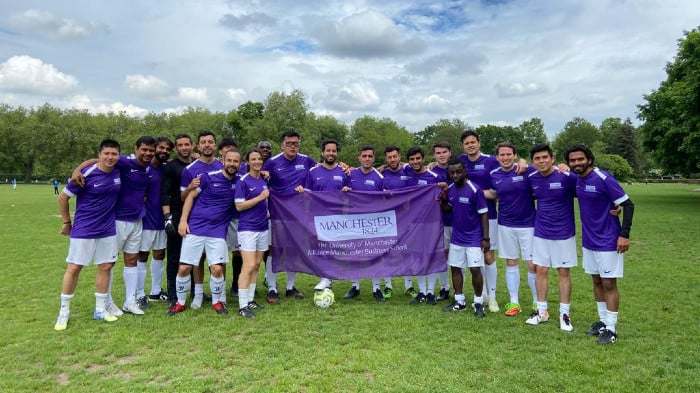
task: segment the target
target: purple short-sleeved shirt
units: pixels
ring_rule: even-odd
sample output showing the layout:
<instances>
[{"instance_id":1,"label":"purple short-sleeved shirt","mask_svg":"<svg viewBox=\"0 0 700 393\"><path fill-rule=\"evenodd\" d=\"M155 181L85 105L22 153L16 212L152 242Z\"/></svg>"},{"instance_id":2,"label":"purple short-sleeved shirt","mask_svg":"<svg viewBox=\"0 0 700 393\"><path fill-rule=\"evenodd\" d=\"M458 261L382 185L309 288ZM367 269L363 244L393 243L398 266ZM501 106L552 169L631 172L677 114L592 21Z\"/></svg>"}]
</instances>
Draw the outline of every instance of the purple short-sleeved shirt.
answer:
<instances>
[{"instance_id":1,"label":"purple short-sleeved shirt","mask_svg":"<svg viewBox=\"0 0 700 393\"><path fill-rule=\"evenodd\" d=\"M349 186L350 182L348 177L338 165L331 169L328 169L323 166L318 166L309 170L306 181L305 186L306 189L314 191L333 191L340 190L345 186Z\"/></svg>"},{"instance_id":2,"label":"purple short-sleeved shirt","mask_svg":"<svg viewBox=\"0 0 700 393\"><path fill-rule=\"evenodd\" d=\"M537 203L534 232L534 236L544 239L553 240L563 240L575 236L574 200L577 176L569 172L561 173L555 170L546 177L538 172L534 172L529 175L530 186Z\"/></svg>"},{"instance_id":3,"label":"purple short-sleeved shirt","mask_svg":"<svg viewBox=\"0 0 700 393\"><path fill-rule=\"evenodd\" d=\"M352 190L361 191L382 191L384 188L384 178L382 174L374 168L367 173L363 173L360 168L356 168L350 171L350 186Z\"/></svg>"},{"instance_id":4,"label":"purple short-sleeved shirt","mask_svg":"<svg viewBox=\"0 0 700 393\"><path fill-rule=\"evenodd\" d=\"M294 195L296 186L305 186L308 172L311 168L315 167L317 163L313 158L303 154L297 154L293 160L289 160L281 153L268 159L263 166L263 170L268 171L270 176L269 182L269 186L272 192L276 192L281 195Z\"/></svg>"},{"instance_id":5,"label":"purple short-sleeved shirt","mask_svg":"<svg viewBox=\"0 0 700 393\"><path fill-rule=\"evenodd\" d=\"M584 248L594 251L617 251L617 242L621 228L619 218L608 213L616 206L630 198L611 174L598 168L594 168L586 177L577 179L576 194L578 198L582 228L582 244Z\"/></svg>"},{"instance_id":6,"label":"purple short-sleeved shirt","mask_svg":"<svg viewBox=\"0 0 700 393\"><path fill-rule=\"evenodd\" d=\"M500 167L491 172L492 189L498 194L498 224L508 227L515 228L529 228L534 227L535 219L535 206L530 187L529 182L528 174L535 170L531 166L525 173L518 175L516 166L513 166L510 170L506 171Z\"/></svg>"},{"instance_id":7,"label":"purple short-sleeved shirt","mask_svg":"<svg viewBox=\"0 0 700 393\"><path fill-rule=\"evenodd\" d=\"M264 199L251 208L241 211L239 215L238 231L253 231L260 232L269 230L267 214L268 210L267 201ZM249 174L245 174L237 183L235 195L235 202L240 203L254 198L261 194L264 190L268 189L267 183L262 176L257 179Z\"/></svg>"},{"instance_id":8,"label":"purple short-sleeved shirt","mask_svg":"<svg viewBox=\"0 0 700 393\"><path fill-rule=\"evenodd\" d=\"M115 214L115 208L121 186L120 170L115 168L109 173L102 172L95 164L82 170L85 181L85 187L78 186L69 182L62 192L71 197L77 197L74 217L70 237L80 239L97 239L116 235Z\"/></svg>"},{"instance_id":9,"label":"purple short-sleeved shirt","mask_svg":"<svg viewBox=\"0 0 700 393\"><path fill-rule=\"evenodd\" d=\"M225 177L222 170L208 173L200 174L200 184L197 189L199 194L195 200L188 221L190 232L195 235L225 239L228 229L229 224L236 210L234 204L236 184L239 178L237 174L230 180Z\"/></svg>"},{"instance_id":10,"label":"purple short-sleeved shirt","mask_svg":"<svg viewBox=\"0 0 700 393\"><path fill-rule=\"evenodd\" d=\"M128 157L121 154L117 165L121 174L121 187L116 207L116 219L122 221L127 221L132 222L142 219L145 215L145 205L144 200L149 183L149 177L151 168L150 164L143 167L139 165L137 159L133 157Z\"/></svg>"},{"instance_id":11,"label":"purple short-sleeved shirt","mask_svg":"<svg viewBox=\"0 0 700 393\"><path fill-rule=\"evenodd\" d=\"M491 155L480 153L479 157L473 161L470 160L467 154L461 154L459 157L465 165L467 173L467 179L471 181L482 189L487 190L492 188L491 181L490 172L500 167L500 165L496 157ZM496 202L492 200L487 200L489 211L488 215L489 219L496 219L497 217Z\"/></svg>"},{"instance_id":12,"label":"purple short-sleeved shirt","mask_svg":"<svg viewBox=\"0 0 700 393\"><path fill-rule=\"evenodd\" d=\"M485 196L482 189L470 181L468 181L460 188L453 184L448 187L447 199L452 208L454 220L453 225L453 230L450 242L453 244L464 247L480 247L483 239L483 230L481 222L481 214L487 213L488 209Z\"/></svg>"}]
</instances>

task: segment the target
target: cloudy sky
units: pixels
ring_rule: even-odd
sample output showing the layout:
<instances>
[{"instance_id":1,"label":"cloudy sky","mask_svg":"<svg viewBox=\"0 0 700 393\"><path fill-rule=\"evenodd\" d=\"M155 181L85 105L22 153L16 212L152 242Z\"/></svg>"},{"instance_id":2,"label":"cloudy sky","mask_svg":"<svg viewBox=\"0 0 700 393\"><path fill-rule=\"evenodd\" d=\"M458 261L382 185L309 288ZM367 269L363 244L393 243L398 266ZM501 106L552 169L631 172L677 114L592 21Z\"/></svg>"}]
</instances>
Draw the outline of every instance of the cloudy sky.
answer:
<instances>
[{"instance_id":1,"label":"cloudy sky","mask_svg":"<svg viewBox=\"0 0 700 393\"><path fill-rule=\"evenodd\" d=\"M387 117L416 132L442 118L459 118L474 126L482 124L517 125L533 116L541 118L550 137L559 131L567 121L578 115L598 125L604 117L634 117L643 95L658 87L665 78L664 65L672 60L683 32L700 25L700 1L688 0L436 1L287 1L183 1L24 0L0 2L0 102L15 106L35 107L47 102L58 107L87 109L94 112L121 111L137 116L150 112L178 111L190 106L225 112L248 100L263 101L270 92L300 89L305 93L310 110L320 115L329 114L348 124L362 116Z\"/></svg>"}]
</instances>

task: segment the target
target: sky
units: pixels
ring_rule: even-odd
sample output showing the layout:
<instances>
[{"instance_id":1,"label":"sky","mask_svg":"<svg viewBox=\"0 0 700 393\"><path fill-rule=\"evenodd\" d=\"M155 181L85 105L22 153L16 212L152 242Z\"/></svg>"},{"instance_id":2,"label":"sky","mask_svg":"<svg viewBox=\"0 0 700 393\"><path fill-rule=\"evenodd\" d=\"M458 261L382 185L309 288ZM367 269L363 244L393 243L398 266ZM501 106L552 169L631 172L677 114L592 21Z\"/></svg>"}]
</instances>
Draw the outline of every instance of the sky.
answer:
<instances>
[{"instance_id":1,"label":"sky","mask_svg":"<svg viewBox=\"0 0 700 393\"><path fill-rule=\"evenodd\" d=\"M152 112L180 112L191 106L226 112L249 100L262 102L274 91L302 90L310 111L320 115L329 115L349 125L362 115L391 119L411 131L419 131L443 118L460 119L473 126L488 124L516 126L534 116L541 119L550 138L574 117L582 117L597 125L607 117L631 118L637 124L637 105L666 78L664 67L677 53L677 40L700 24L700 0L604 0L358 1L232 1L218 0L184 1L25 0L0 2L0 102L15 107L36 107L46 103L61 108L85 109L95 113L123 111L137 117Z\"/></svg>"}]
</instances>

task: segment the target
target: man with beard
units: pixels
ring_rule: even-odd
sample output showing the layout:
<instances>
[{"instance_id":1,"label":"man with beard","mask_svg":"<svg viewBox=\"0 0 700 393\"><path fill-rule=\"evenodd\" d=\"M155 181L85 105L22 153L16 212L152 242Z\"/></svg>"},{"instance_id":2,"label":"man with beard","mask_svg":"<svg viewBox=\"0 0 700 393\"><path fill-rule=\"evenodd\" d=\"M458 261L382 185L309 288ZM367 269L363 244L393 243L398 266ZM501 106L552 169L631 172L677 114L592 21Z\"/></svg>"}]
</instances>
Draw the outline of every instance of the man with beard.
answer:
<instances>
[{"instance_id":1,"label":"man with beard","mask_svg":"<svg viewBox=\"0 0 700 393\"><path fill-rule=\"evenodd\" d=\"M629 239L635 206L617 181L610 173L593 166L594 156L590 149L583 145L573 145L566 150L565 155L569 167L579 176L576 188L576 194L578 198L582 231L583 265L585 270L592 278L594 295L600 320L592 325L586 334L598 336L597 344L614 344L617 339L616 323L618 318L619 298L617 279L623 277L624 254L629 248ZM623 219L621 224L618 218L610 213L618 204L622 209Z\"/></svg>"},{"instance_id":2,"label":"man with beard","mask_svg":"<svg viewBox=\"0 0 700 393\"><path fill-rule=\"evenodd\" d=\"M167 245L167 235L165 231L164 216L162 211L160 198L162 174L174 145L172 141L166 137L157 137L156 142L156 150L155 155L151 162L151 169L149 173L149 183L146 196L146 213L143 219L143 230L137 262L137 303L141 309L149 308L149 300L156 301L168 301L167 294L162 290L161 285L163 270L163 262ZM149 296L145 296L145 281L147 273L147 260L152 249L151 272L151 290Z\"/></svg>"},{"instance_id":3,"label":"man with beard","mask_svg":"<svg viewBox=\"0 0 700 393\"><path fill-rule=\"evenodd\" d=\"M206 130L202 130L198 135L198 148L200 157L189 165L183 171L180 185L181 195L181 200L185 201L190 192L196 190L200 183L200 176L205 173L214 172L223 169L223 164L215 157L214 153L216 149L216 138L213 132ZM194 289L194 298L192 304L192 309L197 309L201 308L204 296L203 287L204 271L204 267L203 263L198 263L193 270Z\"/></svg>"},{"instance_id":4,"label":"man with beard","mask_svg":"<svg viewBox=\"0 0 700 393\"><path fill-rule=\"evenodd\" d=\"M223 268L228 262L228 248L226 242L226 235L231 218L235 210L234 202L236 186L241 157L237 150L230 150L224 156L224 169L200 174L197 187L189 191L183 205L183 211L178 227L178 232L183 238L180 264L176 278L177 288L177 302L166 312L169 317L185 310L187 297L190 289L190 272L194 266L201 264L203 252L206 253L210 269L210 287L212 295L212 308L219 314L227 314L225 295L226 289Z\"/></svg>"},{"instance_id":5,"label":"man with beard","mask_svg":"<svg viewBox=\"0 0 700 393\"><path fill-rule=\"evenodd\" d=\"M166 269L167 291L168 298L172 305L176 296L175 282L178 269L182 241L182 237L178 234L176 226L181 216L183 202L181 198L180 185L183 171L193 160L191 154L193 145L191 137L186 134L179 134L175 136L175 143L176 157L167 164L163 170L161 185L161 206L164 217L165 228L167 233L167 265Z\"/></svg>"}]
</instances>

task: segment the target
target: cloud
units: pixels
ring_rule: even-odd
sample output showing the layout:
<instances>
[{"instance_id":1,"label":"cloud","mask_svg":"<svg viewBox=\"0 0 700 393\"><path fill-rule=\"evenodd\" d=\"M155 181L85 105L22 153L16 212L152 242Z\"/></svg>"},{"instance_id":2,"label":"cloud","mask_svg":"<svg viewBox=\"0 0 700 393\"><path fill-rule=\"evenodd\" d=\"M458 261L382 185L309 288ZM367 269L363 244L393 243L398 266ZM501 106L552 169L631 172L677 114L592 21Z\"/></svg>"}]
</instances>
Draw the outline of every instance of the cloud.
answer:
<instances>
[{"instance_id":1,"label":"cloud","mask_svg":"<svg viewBox=\"0 0 700 393\"><path fill-rule=\"evenodd\" d=\"M124 85L129 93L144 98L153 98L162 96L168 94L169 90L168 83L152 75L147 75L135 74L133 75L127 75L125 78Z\"/></svg>"},{"instance_id":2,"label":"cloud","mask_svg":"<svg viewBox=\"0 0 700 393\"><path fill-rule=\"evenodd\" d=\"M254 13L242 14L237 16L232 14L227 14L220 18L219 23L220 25L233 30L245 30L249 28L264 27L268 28L273 26L277 23L277 19L267 14L260 12L252 12Z\"/></svg>"},{"instance_id":3,"label":"cloud","mask_svg":"<svg viewBox=\"0 0 700 393\"><path fill-rule=\"evenodd\" d=\"M397 106L400 109L404 111L427 113L444 113L452 110L452 105L448 99L443 98L436 94L432 94L425 97L409 100L404 99L399 102Z\"/></svg>"},{"instance_id":4,"label":"cloud","mask_svg":"<svg viewBox=\"0 0 700 393\"><path fill-rule=\"evenodd\" d=\"M232 102L233 100L234 105L239 105L245 102L247 97L246 91L244 89L236 88L228 88L230 89L226 89L226 93L227 97L231 99Z\"/></svg>"},{"instance_id":5,"label":"cloud","mask_svg":"<svg viewBox=\"0 0 700 393\"><path fill-rule=\"evenodd\" d=\"M209 104L210 100L209 100L207 88L201 88L183 87L178 89L178 99L182 102L195 106L200 105L205 105Z\"/></svg>"},{"instance_id":6,"label":"cloud","mask_svg":"<svg viewBox=\"0 0 700 393\"><path fill-rule=\"evenodd\" d=\"M466 51L461 51L457 50L454 52L446 53L430 56L420 60L409 63L406 67L407 71L414 74L423 75L442 73L449 75L480 74L485 66L488 64L488 60L483 54Z\"/></svg>"},{"instance_id":7,"label":"cloud","mask_svg":"<svg viewBox=\"0 0 700 393\"><path fill-rule=\"evenodd\" d=\"M97 22L91 22L81 23L74 20L59 17L47 11L30 9L22 13L14 15L10 17L10 24L22 32L26 34L37 36L56 41L81 39L87 37L93 33L99 33L108 32L109 28L104 24Z\"/></svg>"},{"instance_id":8,"label":"cloud","mask_svg":"<svg viewBox=\"0 0 700 393\"><path fill-rule=\"evenodd\" d=\"M351 83L341 87L335 87L329 88L325 98L325 102L329 107L340 111L355 110L375 110L379 109L380 99L379 95L373 84L367 81L360 81Z\"/></svg>"},{"instance_id":9,"label":"cloud","mask_svg":"<svg viewBox=\"0 0 700 393\"><path fill-rule=\"evenodd\" d=\"M12 57L0 65L0 87L8 90L47 94L61 94L71 90L77 86L78 82L76 78L70 75L64 74L51 64L47 64L40 60L26 55Z\"/></svg>"},{"instance_id":10,"label":"cloud","mask_svg":"<svg viewBox=\"0 0 700 393\"><path fill-rule=\"evenodd\" d=\"M59 102L58 106L60 107L86 110L93 113L125 113L129 116L134 117L143 117L149 113L149 110L130 104L125 104L121 102L107 103L94 103L91 98L86 95L75 95Z\"/></svg>"},{"instance_id":11,"label":"cloud","mask_svg":"<svg viewBox=\"0 0 700 393\"><path fill-rule=\"evenodd\" d=\"M529 96L539 94L547 91L546 87L541 84L533 82L527 83L514 82L505 84L503 83L499 83L495 85L495 89L500 97L518 97Z\"/></svg>"},{"instance_id":12,"label":"cloud","mask_svg":"<svg viewBox=\"0 0 700 393\"><path fill-rule=\"evenodd\" d=\"M322 23L313 28L313 34L320 44L322 50L336 56L362 58L385 57L414 54L421 52L426 44L419 38L405 38L404 34L391 19L379 12L369 10L360 13L354 14L343 19L337 23Z\"/></svg>"}]
</instances>

